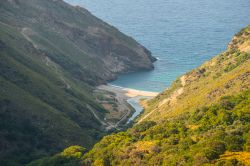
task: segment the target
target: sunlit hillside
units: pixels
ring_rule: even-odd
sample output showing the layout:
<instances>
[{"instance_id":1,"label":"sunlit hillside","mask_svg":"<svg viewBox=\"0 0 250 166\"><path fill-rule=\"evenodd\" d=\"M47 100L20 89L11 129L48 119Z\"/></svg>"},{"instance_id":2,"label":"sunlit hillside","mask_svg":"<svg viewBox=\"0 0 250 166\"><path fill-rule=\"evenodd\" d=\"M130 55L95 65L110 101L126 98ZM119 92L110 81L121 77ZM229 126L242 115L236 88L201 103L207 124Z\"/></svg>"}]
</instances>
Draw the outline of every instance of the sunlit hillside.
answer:
<instances>
[{"instance_id":1,"label":"sunlit hillside","mask_svg":"<svg viewBox=\"0 0 250 166\"><path fill-rule=\"evenodd\" d=\"M72 165L179 165L249 165L250 145L250 93L249 89L250 83L250 65L249 61L250 55L249 49L250 43L250 25L235 35L227 50L204 64L198 68L191 71L177 79L170 88L152 100L143 103L146 108L145 112L138 118L133 127L126 131L106 136L99 142L94 147L90 152L86 152L76 147L71 147L71 152L68 156L63 152L51 158L42 159L34 162L30 165L47 165L51 164L57 165L61 163Z\"/></svg>"}]
</instances>

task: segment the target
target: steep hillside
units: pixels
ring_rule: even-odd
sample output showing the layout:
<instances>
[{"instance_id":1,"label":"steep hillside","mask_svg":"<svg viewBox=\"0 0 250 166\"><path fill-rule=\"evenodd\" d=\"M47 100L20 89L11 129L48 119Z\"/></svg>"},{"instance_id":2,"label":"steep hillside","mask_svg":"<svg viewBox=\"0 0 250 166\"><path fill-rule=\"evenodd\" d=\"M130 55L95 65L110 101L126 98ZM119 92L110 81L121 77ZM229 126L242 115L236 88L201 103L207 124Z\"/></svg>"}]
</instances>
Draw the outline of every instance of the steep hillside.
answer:
<instances>
[{"instance_id":1,"label":"steep hillside","mask_svg":"<svg viewBox=\"0 0 250 166\"><path fill-rule=\"evenodd\" d=\"M249 61L250 57L250 25L235 35L227 50L199 67L182 76L174 82L172 86L154 99L148 102L143 103L146 109L137 121L137 125L125 132L106 137L91 150L85 157L85 162L98 163L109 162L113 165L124 165L128 164L145 165L149 163L157 165L202 165L206 163L213 163L218 162L220 163L235 162L239 161L222 161L218 160L222 154L226 152L245 151L250 161L249 155L250 107L249 98L250 76L250 65Z\"/></svg>"},{"instance_id":2,"label":"steep hillside","mask_svg":"<svg viewBox=\"0 0 250 166\"><path fill-rule=\"evenodd\" d=\"M45 57L58 64L76 78L94 85L113 79L120 73L153 68L152 61L156 60L150 55L150 52L131 38L126 36L113 27L103 22L89 13L88 11L80 7L73 7L61 0L47 0L43 1L35 0L6 0L1 1L0 10L1 14L0 19L1 22L16 28L36 49L42 50L46 53Z\"/></svg>"},{"instance_id":3,"label":"steep hillside","mask_svg":"<svg viewBox=\"0 0 250 166\"><path fill-rule=\"evenodd\" d=\"M0 165L23 165L35 159L55 153L69 146L77 144L89 148L106 133L105 128L107 124L102 122L104 115L107 111L96 101L93 95L94 86L115 78L118 74L131 71L152 69L154 60L149 51L135 41L131 38L126 36L113 27L105 23L93 16L85 9L71 6L60 0L1 0L0 5L0 91Z\"/></svg>"},{"instance_id":4,"label":"steep hillside","mask_svg":"<svg viewBox=\"0 0 250 166\"><path fill-rule=\"evenodd\" d=\"M179 115L174 118L163 121L160 124L153 121L145 121L124 132L104 137L100 142L95 145L93 149L81 158L86 164L99 165L167 165L171 166L178 165L203 165L207 164L226 165L248 165L250 160L250 112L250 92L249 90L234 96L224 96L218 103L204 107L194 109L194 111Z\"/></svg>"},{"instance_id":5,"label":"steep hillside","mask_svg":"<svg viewBox=\"0 0 250 166\"><path fill-rule=\"evenodd\" d=\"M250 98L250 65L249 61L250 57L250 25L242 30L234 37L227 50L196 69L187 73L175 81L171 87L149 102L142 102L146 108L144 113L138 118L137 123L130 129L126 131L106 136L87 153L78 147L70 147L63 152L51 158L42 159L29 164L32 165L64 165L62 164L76 165L180 165L249 165L250 157Z\"/></svg>"},{"instance_id":6,"label":"steep hillside","mask_svg":"<svg viewBox=\"0 0 250 166\"><path fill-rule=\"evenodd\" d=\"M233 95L248 89L250 85L249 79L250 71L249 59L250 57L250 26L248 26L240 31L240 32L233 37L232 42L230 42L226 51L216 56L212 59L199 67L191 71L177 79L172 85L171 87L166 90L154 99L149 102L145 103L145 111L138 120L139 123L145 120L150 120L159 121L166 118L174 117L179 114L183 114L185 110L188 112L194 109L199 107L206 106L219 100L222 96L229 95Z\"/></svg>"}]
</instances>

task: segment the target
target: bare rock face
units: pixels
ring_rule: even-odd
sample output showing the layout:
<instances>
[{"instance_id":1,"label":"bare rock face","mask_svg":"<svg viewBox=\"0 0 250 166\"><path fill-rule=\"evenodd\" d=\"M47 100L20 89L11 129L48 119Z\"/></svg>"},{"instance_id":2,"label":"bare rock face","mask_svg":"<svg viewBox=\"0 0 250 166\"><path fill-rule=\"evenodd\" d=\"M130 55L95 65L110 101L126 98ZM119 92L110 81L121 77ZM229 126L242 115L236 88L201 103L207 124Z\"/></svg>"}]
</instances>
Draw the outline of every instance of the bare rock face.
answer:
<instances>
[{"instance_id":1,"label":"bare rock face","mask_svg":"<svg viewBox=\"0 0 250 166\"><path fill-rule=\"evenodd\" d=\"M97 18L85 9L78 6L74 7L60 0L9 0L0 2L3 7L0 9L2 22L14 27L21 31L29 41L41 51L46 52L50 59L77 78L92 85L96 85L116 78L118 74L142 70L150 70L154 68L153 63L156 59L151 55L150 51L138 43L133 39L123 34L118 30ZM30 33L24 33L23 29L29 29ZM18 5L18 11L16 8Z\"/></svg>"},{"instance_id":2,"label":"bare rock face","mask_svg":"<svg viewBox=\"0 0 250 166\"><path fill-rule=\"evenodd\" d=\"M238 50L243 52L250 53L250 49L249 40L250 30L249 26L245 28L244 28L234 36L231 42L229 43L228 48L229 49L238 49Z\"/></svg>"}]
</instances>

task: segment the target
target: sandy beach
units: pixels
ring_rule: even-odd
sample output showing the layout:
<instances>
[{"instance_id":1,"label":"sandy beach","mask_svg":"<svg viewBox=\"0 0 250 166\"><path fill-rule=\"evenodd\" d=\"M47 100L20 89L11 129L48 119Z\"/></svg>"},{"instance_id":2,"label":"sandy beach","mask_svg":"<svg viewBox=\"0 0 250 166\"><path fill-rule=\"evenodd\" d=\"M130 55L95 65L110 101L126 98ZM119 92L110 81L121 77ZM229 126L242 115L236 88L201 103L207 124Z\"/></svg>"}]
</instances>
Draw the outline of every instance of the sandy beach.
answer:
<instances>
[{"instance_id":1,"label":"sandy beach","mask_svg":"<svg viewBox=\"0 0 250 166\"><path fill-rule=\"evenodd\" d=\"M156 92L152 92L139 90L127 88L125 88L109 84L107 85L103 85L96 87L99 89L109 91L116 93L121 93L128 97L129 98L140 96L145 97L154 97L158 95L160 93Z\"/></svg>"}]
</instances>

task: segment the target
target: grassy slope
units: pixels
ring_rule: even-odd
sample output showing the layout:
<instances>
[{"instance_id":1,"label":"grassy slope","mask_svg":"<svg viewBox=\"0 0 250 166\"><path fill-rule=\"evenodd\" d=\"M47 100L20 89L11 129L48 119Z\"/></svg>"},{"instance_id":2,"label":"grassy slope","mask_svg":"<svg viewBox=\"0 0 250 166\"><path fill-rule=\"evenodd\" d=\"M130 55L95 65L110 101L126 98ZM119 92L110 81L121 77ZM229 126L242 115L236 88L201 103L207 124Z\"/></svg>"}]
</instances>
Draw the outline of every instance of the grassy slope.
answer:
<instances>
[{"instance_id":1,"label":"grassy slope","mask_svg":"<svg viewBox=\"0 0 250 166\"><path fill-rule=\"evenodd\" d=\"M0 88L0 161L1 165L23 165L35 159L56 153L68 146L75 145L79 145L89 148L106 133L103 126L96 118L91 111L95 110L95 114L101 119L104 119L104 114L108 112L98 103L95 100L92 92L94 87L92 86L114 78L117 73L112 73L101 59L102 50L98 50L103 41L108 49L116 47L115 43L124 48L125 52L128 50L136 57L141 55L136 53L137 49L143 47L134 40L121 33L116 29L93 16L85 9L78 7L73 7L61 1L45 0L17 0L5 1L0 1ZM127 58L126 54L113 50L115 56L122 58ZM109 38L114 43L107 43L103 36ZM131 68L126 70L136 70L135 66L130 66ZM142 54L147 55L150 60L150 52ZM98 30L95 32L91 32L92 28Z\"/></svg>"},{"instance_id":2,"label":"grassy slope","mask_svg":"<svg viewBox=\"0 0 250 166\"><path fill-rule=\"evenodd\" d=\"M153 120L157 121L163 119L173 117L179 114L183 114L183 111L189 111L195 108L208 105L217 101L221 98L221 96L237 94L239 92L245 90L249 88L249 77L250 67L249 62L250 54L249 56L250 50L242 50L238 49L237 43L241 45L250 45L250 25L236 35L239 39L234 39L234 44L230 44L228 49L224 52L218 55L209 61L205 63L196 69L191 71L179 78L173 83L171 87L149 102L145 104L146 109L144 113L139 117L142 118L153 110L155 111L146 120ZM180 88L183 88L183 93L177 96L176 100L169 102L164 102L164 100L170 97ZM185 84L184 87L181 83L181 78L185 79ZM239 35L244 32L244 35Z\"/></svg>"},{"instance_id":3,"label":"grassy slope","mask_svg":"<svg viewBox=\"0 0 250 166\"><path fill-rule=\"evenodd\" d=\"M104 137L100 142L96 144L92 150L85 154L72 147L70 154L65 156L63 152L53 157L37 161L30 165L42 164L43 165L50 163L50 165L58 165L59 161L64 161L59 164L80 165L88 164L97 165L215 165L246 165L249 163L250 129L250 93L249 88L250 84L250 67L249 63L250 53L250 25L235 36L226 51L207 62L200 67L186 74L175 81L171 87L154 99L145 104L146 110L138 120L140 123L131 128L126 131ZM153 111L146 119L142 118Z\"/></svg>"},{"instance_id":4,"label":"grassy slope","mask_svg":"<svg viewBox=\"0 0 250 166\"><path fill-rule=\"evenodd\" d=\"M86 84L78 82L67 76L67 71L65 74L60 73L53 68L45 65L44 60L43 53L34 49L32 45L16 30L6 25L0 24L0 43L1 47L0 54L0 68L1 94L0 98L1 116L1 125L6 123L10 125L1 126L1 141L3 143L0 149L1 152L0 159L2 163L6 160L24 163L47 153L53 153L69 145L80 144L88 148L102 135L101 126L91 113L86 106L89 105L96 109L100 116L106 111L92 100L91 95L91 88ZM22 126L26 122L36 132L22 130L18 132L18 126ZM72 86L68 90L61 79L63 77ZM10 136L15 139L9 139ZM16 161L14 158L18 158Z\"/></svg>"}]
</instances>

